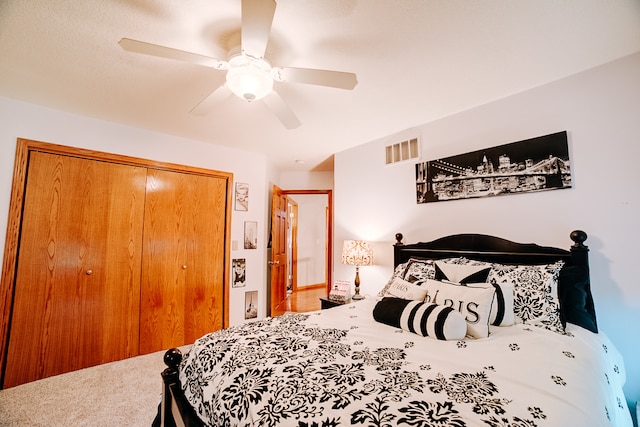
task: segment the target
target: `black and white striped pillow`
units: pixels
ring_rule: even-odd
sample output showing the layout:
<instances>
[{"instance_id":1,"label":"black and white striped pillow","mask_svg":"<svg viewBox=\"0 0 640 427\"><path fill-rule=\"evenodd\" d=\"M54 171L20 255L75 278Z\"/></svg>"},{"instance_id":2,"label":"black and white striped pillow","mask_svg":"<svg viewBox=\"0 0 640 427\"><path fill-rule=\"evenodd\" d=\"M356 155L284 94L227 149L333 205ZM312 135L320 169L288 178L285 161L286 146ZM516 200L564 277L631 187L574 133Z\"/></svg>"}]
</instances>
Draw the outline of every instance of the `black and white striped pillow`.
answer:
<instances>
[{"instance_id":1,"label":"black and white striped pillow","mask_svg":"<svg viewBox=\"0 0 640 427\"><path fill-rule=\"evenodd\" d=\"M379 322L423 336L428 336L440 340L459 340L465 337L467 330L467 324L461 313L451 308L436 304L390 297L385 297L375 305L373 312L374 319Z\"/></svg>"}]
</instances>

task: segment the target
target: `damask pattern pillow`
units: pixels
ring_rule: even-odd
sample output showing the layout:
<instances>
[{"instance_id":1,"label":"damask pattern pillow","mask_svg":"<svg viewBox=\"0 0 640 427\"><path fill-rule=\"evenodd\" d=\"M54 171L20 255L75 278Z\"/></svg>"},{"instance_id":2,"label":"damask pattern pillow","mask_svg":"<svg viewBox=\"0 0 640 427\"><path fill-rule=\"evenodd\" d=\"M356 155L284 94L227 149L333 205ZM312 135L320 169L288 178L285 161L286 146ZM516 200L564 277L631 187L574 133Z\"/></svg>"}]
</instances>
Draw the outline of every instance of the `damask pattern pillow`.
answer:
<instances>
[{"instance_id":1,"label":"damask pattern pillow","mask_svg":"<svg viewBox=\"0 0 640 427\"><path fill-rule=\"evenodd\" d=\"M409 259L409 264L403 276L404 280L414 283L418 282L423 283L428 279L435 279L436 272L434 260L413 259Z\"/></svg>"},{"instance_id":2,"label":"damask pattern pillow","mask_svg":"<svg viewBox=\"0 0 640 427\"><path fill-rule=\"evenodd\" d=\"M488 276L488 282L499 285L512 284L514 291L514 308L515 322L533 325L564 334L564 330L560 316L560 307L558 297L558 277L565 262L559 261L553 264L537 265L506 265L494 263Z\"/></svg>"},{"instance_id":3,"label":"damask pattern pillow","mask_svg":"<svg viewBox=\"0 0 640 427\"><path fill-rule=\"evenodd\" d=\"M427 286L427 295L424 302L437 304L453 308L461 313L467 324L467 335L476 338L486 338L489 334L489 320L495 293L494 287L476 288L457 284L449 283L428 279L423 286Z\"/></svg>"}]
</instances>

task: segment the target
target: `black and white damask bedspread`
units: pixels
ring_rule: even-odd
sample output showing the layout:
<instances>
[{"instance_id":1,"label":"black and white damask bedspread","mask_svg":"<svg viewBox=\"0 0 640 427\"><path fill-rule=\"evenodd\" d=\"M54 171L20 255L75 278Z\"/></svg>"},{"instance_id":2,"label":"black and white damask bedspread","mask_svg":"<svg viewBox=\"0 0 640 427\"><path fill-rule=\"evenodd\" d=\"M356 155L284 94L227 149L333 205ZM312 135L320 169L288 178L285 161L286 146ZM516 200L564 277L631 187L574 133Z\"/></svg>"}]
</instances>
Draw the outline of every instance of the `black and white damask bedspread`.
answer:
<instances>
[{"instance_id":1,"label":"black and white damask bedspread","mask_svg":"<svg viewBox=\"0 0 640 427\"><path fill-rule=\"evenodd\" d=\"M285 315L245 324L206 335L195 343L183 361L180 376L187 398L205 423L214 426L438 426L630 426L631 422L621 390L625 377L621 356L606 337L569 325L569 336L530 326L492 327L490 338L441 341L404 331L373 321L372 312L376 300L365 300L315 313Z\"/></svg>"}]
</instances>

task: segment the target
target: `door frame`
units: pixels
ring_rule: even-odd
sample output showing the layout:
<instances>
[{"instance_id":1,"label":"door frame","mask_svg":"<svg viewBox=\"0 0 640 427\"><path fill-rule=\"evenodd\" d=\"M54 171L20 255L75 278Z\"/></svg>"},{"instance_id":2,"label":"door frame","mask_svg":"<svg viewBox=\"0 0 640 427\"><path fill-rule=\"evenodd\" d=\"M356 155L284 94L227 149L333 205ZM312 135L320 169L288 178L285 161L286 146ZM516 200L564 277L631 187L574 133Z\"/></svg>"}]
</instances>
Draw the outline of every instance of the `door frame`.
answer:
<instances>
[{"instance_id":1,"label":"door frame","mask_svg":"<svg viewBox=\"0 0 640 427\"><path fill-rule=\"evenodd\" d=\"M80 157L85 159L102 161L163 170L222 178L226 180L226 210L223 277L223 328L229 327L229 294L231 237L231 226L233 191L232 187L233 177L232 173L158 161L79 148L26 139L17 138L16 149L5 245L2 269L0 277L0 377L4 371L7 353L11 314L16 276L17 259L23 208L30 152L37 151L46 153Z\"/></svg>"},{"instance_id":2,"label":"door frame","mask_svg":"<svg viewBox=\"0 0 640 427\"><path fill-rule=\"evenodd\" d=\"M298 223L297 225L298 217L298 205L295 200L287 196L288 206L291 209L288 213L287 233L291 236L291 242L287 238L287 242L291 244L291 250L287 249L287 268L291 275L287 279L291 281L292 292L297 292L297 272L298 268L297 261L297 245Z\"/></svg>"},{"instance_id":3,"label":"door frame","mask_svg":"<svg viewBox=\"0 0 640 427\"><path fill-rule=\"evenodd\" d=\"M288 197L290 195L327 195L327 213L326 230L327 236L326 259L327 282L326 287L327 295L331 288L332 278L332 265L333 261L332 252L333 244L332 240L333 232L333 218L332 195L333 190L289 190L279 189L279 193ZM271 288L269 297L270 301L269 307L274 307L273 296L277 294ZM273 223L273 208L272 210L271 223ZM291 262L293 260L287 260L287 262ZM286 230L280 231L286 233ZM276 284L272 283L272 287Z\"/></svg>"}]
</instances>

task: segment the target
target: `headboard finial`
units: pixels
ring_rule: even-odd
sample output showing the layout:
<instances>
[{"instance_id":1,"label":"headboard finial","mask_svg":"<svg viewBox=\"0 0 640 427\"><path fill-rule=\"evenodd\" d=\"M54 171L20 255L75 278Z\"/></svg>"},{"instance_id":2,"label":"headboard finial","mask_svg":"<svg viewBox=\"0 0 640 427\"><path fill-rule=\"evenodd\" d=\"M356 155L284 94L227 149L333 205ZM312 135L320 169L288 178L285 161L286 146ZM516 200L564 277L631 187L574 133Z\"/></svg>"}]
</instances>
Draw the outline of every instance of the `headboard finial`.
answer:
<instances>
[{"instance_id":1,"label":"headboard finial","mask_svg":"<svg viewBox=\"0 0 640 427\"><path fill-rule=\"evenodd\" d=\"M401 233L397 233L395 234L396 242L394 245L403 245L402 241L403 237L403 234Z\"/></svg>"},{"instance_id":2,"label":"headboard finial","mask_svg":"<svg viewBox=\"0 0 640 427\"><path fill-rule=\"evenodd\" d=\"M167 365L169 369L176 370L180 364L182 360L182 355L181 351L177 348L172 348L167 350L164 356L164 361L165 365Z\"/></svg>"},{"instance_id":3,"label":"headboard finial","mask_svg":"<svg viewBox=\"0 0 640 427\"><path fill-rule=\"evenodd\" d=\"M587 233L581 230L575 230L570 233L570 238L574 243L573 247L576 248L585 248L587 247L583 244L586 240L587 238Z\"/></svg>"}]
</instances>

